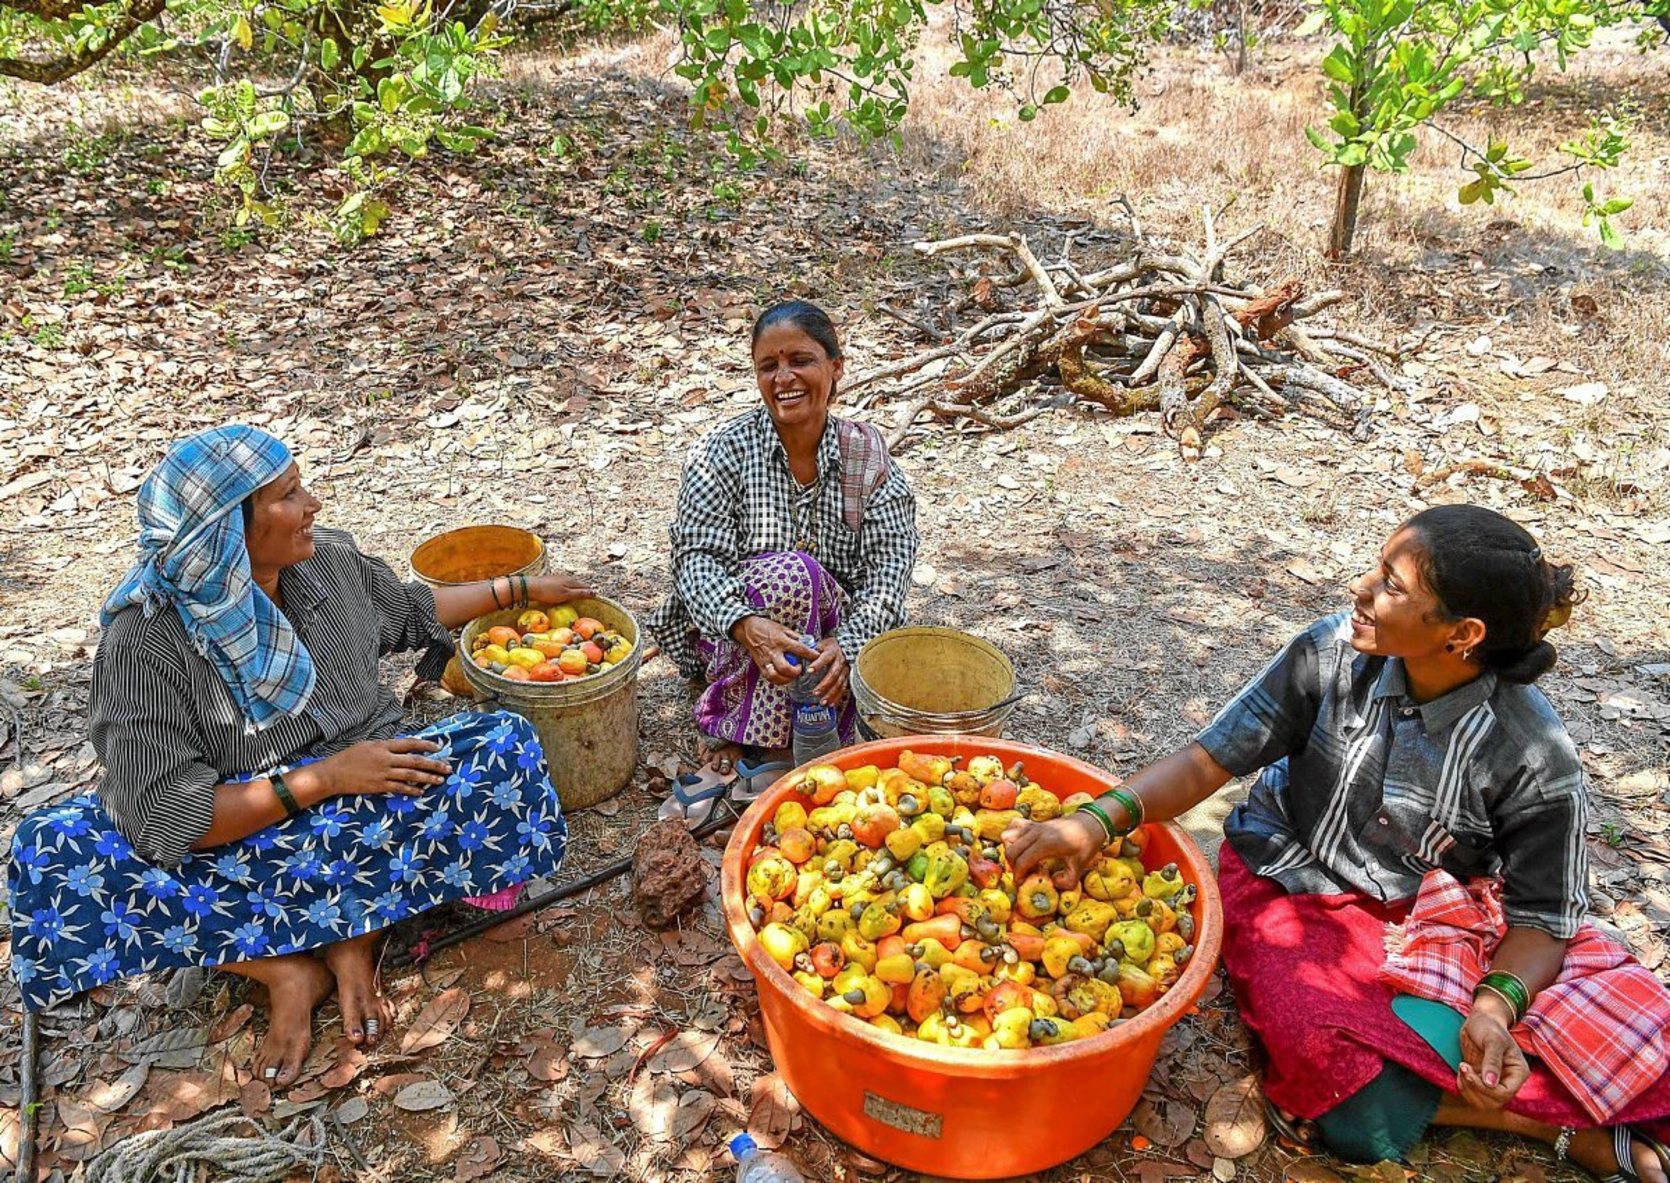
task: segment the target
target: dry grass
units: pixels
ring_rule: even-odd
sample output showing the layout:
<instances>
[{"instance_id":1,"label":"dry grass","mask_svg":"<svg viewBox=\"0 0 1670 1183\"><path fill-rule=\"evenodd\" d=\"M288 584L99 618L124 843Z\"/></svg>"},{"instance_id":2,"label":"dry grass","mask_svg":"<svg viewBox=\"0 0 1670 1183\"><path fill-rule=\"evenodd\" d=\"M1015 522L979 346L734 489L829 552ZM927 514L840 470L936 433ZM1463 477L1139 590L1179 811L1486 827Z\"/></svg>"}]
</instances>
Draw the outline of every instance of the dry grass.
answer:
<instances>
[{"instance_id":1,"label":"dry grass","mask_svg":"<svg viewBox=\"0 0 1670 1183\"><path fill-rule=\"evenodd\" d=\"M1559 163L1558 145L1585 132L1592 112L1634 111L1633 147L1621 168L1594 178L1599 193L1632 195L1636 205L1618 220L1628 239L1624 250L1608 251L1582 222L1581 184L1570 175L1528 184L1497 206L1461 206L1455 192L1467 178L1449 141L1427 131L1406 176L1370 175L1353 259L1336 263L1323 256L1337 174L1322 167L1303 130L1327 120L1318 41L1272 44L1237 78L1212 50L1162 49L1136 87L1139 109L1129 112L1081 85L1072 102L1022 123L1008 94L973 90L945 72L954 55L937 25L920 46L918 80L899 147L812 152L816 168L861 189L910 177L920 193L938 189L940 220L901 232L952 233L985 223L1033 228L1052 251L1062 239L1061 222L1120 228L1114 197L1129 194L1152 232L1193 240L1201 205L1231 206L1231 224L1265 223L1267 230L1239 253L1234 265L1260 282L1297 274L1312 290L1341 286L1355 297L1347 318L1387 340L1436 323L1442 351L1459 355L1443 374L1448 392L1526 430L1522 452L1509 429L1500 450L1532 468L1550 429L1585 459L1573 490L1617 504L1663 503L1663 473L1670 464L1670 417L1658 401L1670 349L1670 187L1663 183L1670 147L1663 53L1641 54L1621 31L1607 35L1566 74L1549 73L1512 110L1467 103L1446 114L1445 127L1473 144L1501 135L1539 164ZM506 71L513 82L548 81L608 65L670 85L671 35L573 57L521 56ZM1459 348L1480 335L1490 335L1494 354L1549 355L1585 371L1529 384L1504 377L1492 355L1476 361ZM1612 395L1599 406L1579 407L1550 392L1590 378L1606 383Z\"/></svg>"}]
</instances>

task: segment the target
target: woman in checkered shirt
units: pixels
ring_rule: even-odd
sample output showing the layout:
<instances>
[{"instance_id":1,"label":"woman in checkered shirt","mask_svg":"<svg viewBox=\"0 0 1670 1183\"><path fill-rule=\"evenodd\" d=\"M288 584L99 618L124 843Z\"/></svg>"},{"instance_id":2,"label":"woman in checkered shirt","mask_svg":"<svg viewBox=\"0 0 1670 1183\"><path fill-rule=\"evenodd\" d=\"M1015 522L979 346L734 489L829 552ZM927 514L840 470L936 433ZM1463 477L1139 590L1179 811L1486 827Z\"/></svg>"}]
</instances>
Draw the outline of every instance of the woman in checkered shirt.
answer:
<instances>
[{"instance_id":1,"label":"woman in checkered shirt","mask_svg":"<svg viewBox=\"0 0 1670 1183\"><path fill-rule=\"evenodd\" d=\"M1330 1151L1358 1162L1402 1158L1431 1125L1472 1126L1538 1137L1600 1176L1664 1183L1670 1164L1670 992L1619 943L1587 923L1586 790L1577 752L1545 697L1531 685L1556 659L1543 633L1566 620L1573 600L1571 568L1547 563L1530 535L1499 513L1455 504L1419 513L1389 538L1375 567L1351 583L1353 610L1321 620L1292 640L1189 746L1149 767L1090 809L1047 824L1018 824L1005 837L1017 878L1052 856L1082 869L1136 823L1174 818L1239 775L1262 772L1250 795L1227 819L1218 875L1225 919L1223 959L1243 1017L1259 1039L1272 1120L1296 1141L1316 1134Z\"/></svg>"},{"instance_id":2,"label":"woman in checkered shirt","mask_svg":"<svg viewBox=\"0 0 1670 1183\"><path fill-rule=\"evenodd\" d=\"M763 404L698 440L688 458L670 531L672 590L648 624L683 674L707 682L694 710L705 753L718 773L727 774L742 754L758 757L789 746L791 711L786 689L806 661L820 677L816 692L824 703L839 707L838 724L844 743L853 739L854 718L848 694L849 664L869 639L903 623L906 592L918 544L913 494L876 428L830 414L845 362L828 314L812 304L796 301L776 305L759 316L752 333L752 361Z\"/></svg>"}]
</instances>

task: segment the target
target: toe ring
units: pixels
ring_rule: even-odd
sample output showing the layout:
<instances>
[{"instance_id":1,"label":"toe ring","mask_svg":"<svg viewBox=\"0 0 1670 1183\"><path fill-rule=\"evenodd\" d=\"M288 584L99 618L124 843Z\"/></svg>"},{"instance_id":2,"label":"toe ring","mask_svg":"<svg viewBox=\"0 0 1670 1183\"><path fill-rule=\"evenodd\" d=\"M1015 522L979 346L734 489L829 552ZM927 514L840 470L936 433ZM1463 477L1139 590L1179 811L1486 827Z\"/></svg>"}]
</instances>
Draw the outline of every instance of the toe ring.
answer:
<instances>
[{"instance_id":1,"label":"toe ring","mask_svg":"<svg viewBox=\"0 0 1670 1183\"><path fill-rule=\"evenodd\" d=\"M278 1069L275 1067L267 1067L264 1071L263 1075L266 1080L275 1080L278 1075Z\"/></svg>"}]
</instances>

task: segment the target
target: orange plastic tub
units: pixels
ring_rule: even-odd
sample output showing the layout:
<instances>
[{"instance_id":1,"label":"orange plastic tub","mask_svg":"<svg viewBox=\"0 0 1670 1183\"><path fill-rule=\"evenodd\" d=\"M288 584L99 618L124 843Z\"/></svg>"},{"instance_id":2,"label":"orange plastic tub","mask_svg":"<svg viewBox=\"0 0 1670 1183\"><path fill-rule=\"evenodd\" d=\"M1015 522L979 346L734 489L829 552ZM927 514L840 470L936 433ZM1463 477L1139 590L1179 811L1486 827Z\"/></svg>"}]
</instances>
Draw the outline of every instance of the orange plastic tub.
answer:
<instances>
[{"instance_id":1,"label":"orange plastic tub","mask_svg":"<svg viewBox=\"0 0 1670 1183\"><path fill-rule=\"evenodd\" d=\"M1196 1002L1218 961L1223 917L1214 874L1198 846L1175 824L1148 825L1148 860L1160 865L1173 860L1199 891L1191 910L1196 924L1195 951L1176 986L1149 1009L1091 1039L1012 1052L946 1048L887 1033L835 1011L806 992L760 948L745 911L745 863L777 805L793 794L791 773L762 794L739 822L726 848L722 872L723 907L731 940L756 978L769 1047L776 1066L803 1107L833 1133L867 1154L908 1169L954 1178L993 1179L1043 1170L1078 1155L1107 1137L1133 1109L1148 1079L1164 1034ZM888 767L904 749L947 755L995 754L1005 762L1024 761L1029 775L1062 798L1080 790L1098 795L1113 784L1104 772L1070 757L1016 743L976 736L913 736L861 744L833 754L828 761L844 769L870 764Z\"/></svg>"}]
</instances>

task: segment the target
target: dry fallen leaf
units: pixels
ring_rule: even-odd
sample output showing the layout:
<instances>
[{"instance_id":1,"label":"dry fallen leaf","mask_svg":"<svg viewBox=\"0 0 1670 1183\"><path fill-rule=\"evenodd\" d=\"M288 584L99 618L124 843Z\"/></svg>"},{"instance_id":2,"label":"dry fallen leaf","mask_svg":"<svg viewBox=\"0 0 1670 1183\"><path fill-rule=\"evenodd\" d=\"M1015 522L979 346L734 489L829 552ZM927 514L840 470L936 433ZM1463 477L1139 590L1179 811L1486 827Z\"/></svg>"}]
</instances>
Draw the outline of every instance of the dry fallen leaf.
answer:
<instances>
[{"instance_id":1,"label":"dry fallen leaf","mask_svg":"<svg viewBox=\"0 0 1670 1183\"><path fill-rule=\"evenodd\" d=\"M426 1005L401 1038L400 1052L408 1055L434 1047L445 1041L456 1029L468 1012L470 1004L470 995L465 989L454 987L442 991Z\"/></svg>"},{"instance_id":2,"label":"dry fallen leaf","mask_svg":"<svg viewBox=\"0 0 1670 1183\"><path fill-rule=\"evenodd\" d=\"M56 1152L60 1157L78 1162L95 1154L101 1149L105 1132L112 1120L112 1115L94 1110L68 1100L61 1100L57 1106L57 1116L65 1128L57 1137Z\"/></svg>"},{"instance_id":3,"label":"dry fallen leaf","mask_svg":"<svg viewBox=\"0 0 1670 1183\"><path fill-rule=\"evenodd\" d=\"M218 1019L209 1032L208 1043L217 1044L229 1038L243 1028L252 1016L254 1009L253 1004L245 1003Z\"/></svg>"},{"instance_id":4,"label":"dry fallen leaf","mask_svg":"<svg viewBox=\"0 0 1670 1183\"><path fill-rule=\"evenodd\" d=\"M522 1143L523 1148L553 1158L564 1159L568 1157L567 1144L562 1134L556 1129L538 1130L527 1136Z\"/></svg>"},{"instance_id":5,"label":"dry fallen leaf","mask_svg":"<svg viewBox=\"0 0 1670 1183\"><path fill-rule=\"evenodd\" d=\"M366 1058L363 1052L350 1043L343 1041L338 1051L338 1057L335 1064L324 1072L319 1079L319 1083L328 1090L344 1087L354 1080L366 1063Z\"/></svg>"},{"instance_id":6,"label":"dry fallen leaf","mask_svg":"<svg viewBox=\"0 0 1670 1183\"><path fill-rule=\"evenodd\" d=\"M799 1116L799 1105L778 1073L772 1073L756 1078L753 1083L748 1120L748 1131L762 1148L775 1149L781 1146L796 1124Z\"/></svg>"},{"instance_id":7,"label":"dry fallen leaf","mask_svg":"<svg viewBox=\"0 0 1670 1183\"><path fill-rule=\"evenodd\" d=\"M151 1091L164 1093L151 1111L163 1115L175 1122L187 1122L209 1109L242 1096L240 1087L225 1074L193 1073L171 1074L165 1082L160 1082L153 1076Z\"/></svg>"},{"instance_id":8,"label":"dry fallen leaf","mask_svg":"<svg viewBox=\"0 0 1670 1183\"><path fill-rule=\"evenodd\" d=\"M124 1107L139 1091L144 1084L149 1073L149 1065L143 1062L130 1068L114 1081L101 1081L88 1090L81 1100L92 1111L104 1113L113 1113Z\"/></svg>"},{"instance_id":9,"label":"dry fallen leaf","mask_svg":"<svg viewBox=\"0 0 1670 1183\"><path fill-rule=\"evenodd\" d=\"M272 1105L271 1088L262 1080L251 1080L241 1088L238 1099L240 1107L247 1116L254 1117L268 1112Z\"/></svg>"},{"instance_id":10,"label":"dry fallen leaf","mask_svg":"<svg viewBox=\"0 0 1670 1183\"><path fill-rule=\"evenodd\" d=\"M569 1049L573 1055L589 1059L612 1055L623 1047L632 1030L627 1024L610 1027L588 1027Z\"/></svg>"},{"instance_id":11,"label":"dry fallen leaf","mask_svg":"<svg viewBox=\"0 0 1670 1183\"><path fill-rule=\"evenodd\" d=\"M595 1127L583 1122L573 1122L567 1128L570 1155L581 1168L598 1177L610 1177L623 1170L626 1163L625 1155L619 1148L605 1138Z\"/></svg>"},{"instance_id":12,"label":"dry fallen leaf","mask_svg":"<svg viewBox=\"0 0 1670 1183\"><path fill-rule=\"evenodd\" d=\"M704 1126L716 1106L716 1099L704 1090L690 1090L679 1098L678 1106L671 1123L671 1136L675 1142L688 1142Z\"/></svg>"},{"instance_id":13,"label":"dry fallen leaf","mask_svg":"<svg viewBox=\"0 0 1670 1183\"><path fill-rule=\"evenodd\" d=\"M628 1112L634 1124L645 1137L657 1141L666 1141L672 1136L673 1122L679 1103L677 1088L670 1081L647 1074L638 1078L628 1103Z\"/></svg>"},{"instance_id":14,"label":"dry fallen leaf","mask_svg":"<svg viewBox=\"0 0 1670 1183\"><path fill-rule=\"evenodd\" d=\"M652 1072L680 1073L693 1069L704 1062L718 1045L718 1035L692 1032L680 1032L660 1051L650 1059L648 1066Z\"/></svg>"},{"instance_id":15,"label":"dry fallen leaf","mask_svg":"<svg viewBox=\"0 0 1670 1183\"><path fill-rule=\"evenodd\" d=\"M1214 1155L1226 1159L1237 1159L1249 1154L1263 1143L1266 1135L1266 1121L1257 1078L1251 1074L1221 1086L1206 1105L1204 1140Z\"/></svg>"},{"instance_id":16,"label":"dry fallen leaf","mask_svg":"<svg viewBox=\"0 0 1670 1183\"><path fill-rule=\"evenodd\" d=\"M352 1124L362 1119L369 1114L370 1107L367 1101L360 1097L352 1097L342 1103L334 1112L338 1121L345 1125Z\"/></svg>"},{"instance_id":17,"label":"dry fallen leaf","mask_svg":"<svg viewBox=\"0 0 1670 1183\"><path fill-rule=\"evenodd\" d=\"M1300 1159L1287 1165L1284 1177L1287 1183L1344 1183L1342 1177L1329 1169L1319 1159Z\"/></svg>"},{"instance_id":18,"label":"dry fallen leaf","mask_svg":"<svg viewBox=\"0 0 1670 1183\"><path fill-rule=\"evenodd\" d=\"M372 1082L372 1088L382 1096L392 1096L402 1088L410 1084L428 1079L424 1074L412 1072L383 1075Z\"/></svg>"},{"instance_id":19,"label":"dry fallen leaf","mask_svg":"<svg viewBox=\"0 0 1670 1183\"><path fill-rule=\"evenodd\" d=\"M421 1080L401 1088L393 1097L395 1105L404 1110L416 1112L452 1106L455 1100L454 1095L439 1081Z\"/></svg>"},{"instance_id":20,"label":"dry fallen leaf","mask_svg":"<svg viewBox=\"0 0 1670 1183\"><path fill-rule=\"evenodd\" d=\"M1322 582L1327 578L1311 561L1303 557L1299 557L1289 562L1285 568L1287 572L1309 584L1317 584Z\"/></svg>"},{"instance_id":21,"label":"dry fallen leaf","mask_svg":"<svg viewBox=\"0 0 1670 1183\"><path fill-rule=\"evenodd\" d=\"M1169 1148L1184 1144L1194 1132L1197 1116L1195 1111L1185 1103L1177 1100L1150 1101L1145 1099L1133 1111L1131 1119L1133 1127L1156 1144Z\"/></svg>"},{"instance_id":22,"label":"dry fallen leaf","mask_svg":"<svg viewBox=\"0 0 1670 1183\"><path fill-rule=\"evenodd\" d=\"M470 1183L493 1172L499 1164L501 1153L496 1140L490 1136L483 1136L473 1140L459 1156L455 1164L454 1183Z\"/></svg>"},{"instance_id":23,"label":"dry fallen leaf","mask_svg":"<svg viewBox=\"0 0 1670 1183\"><path fill-rule=\"evenodd\" d=\"M528 1072L533 1078L547 1083L560 1081L566 1078L570 1069L569 1061L561 1048L549 1042L540 1042L531 1056L528 1065Z\"/></svg>"}]
</instances>

